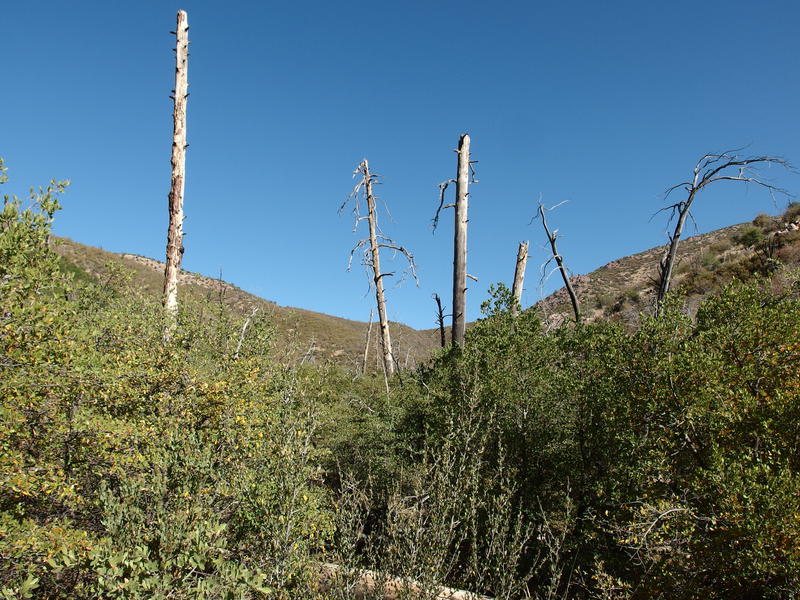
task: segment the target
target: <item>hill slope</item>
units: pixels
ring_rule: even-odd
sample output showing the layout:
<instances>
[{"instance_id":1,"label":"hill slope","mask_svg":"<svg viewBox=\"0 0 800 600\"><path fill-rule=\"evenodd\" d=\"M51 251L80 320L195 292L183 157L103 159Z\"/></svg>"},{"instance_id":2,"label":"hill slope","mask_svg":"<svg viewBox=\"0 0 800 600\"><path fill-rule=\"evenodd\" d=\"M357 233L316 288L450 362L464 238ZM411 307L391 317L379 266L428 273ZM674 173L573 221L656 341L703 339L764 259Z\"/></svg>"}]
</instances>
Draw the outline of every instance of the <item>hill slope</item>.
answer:
<instances>
[{"instance_id":1,"label":"hill slope","mask_svg":"<svg viewBox=\"0 0 800 600\"><path fill-rule=\"evenodd\" d=\"M744 279L755 273L768 273L782 264L791 267L800 266L800 204L793 203L784 214L774 217L759 214L753 222L733 225L704 234L685 238L679 247L677 264L673 279L673 289L683 294L690 313L695 312L703 297L714 292L735 278ZM587 321L605 318L617 320L635 328L641 314L653 311L660 261L665 251L665 246L659 246L609 263L591 273L572 277L572 282L581 305L581 309ZM554 326L572 318L572 309L565 289L561 288L535 305L548 325Z\"/></svg>"},{"instance_id":2,"label":"hill slope","mask_svg":"<svg viewBox=\"0 0 800 600\"><path fill-rule=\"evenodd\" d=\"M317 362L331 360L340 365L351 368L360 368L363 363L368 324L303 309L281 306L276 303L250 294L224 281L181 270L179 281L180 293L218 300L242 315L249 314L255 307L270 314L277 329L278 349L288 361ZM66 238L54 237L54 250L65 260L67 268L77 269L101 280L109 275L109 265L121 266L133 273L134 282L147 292L156 295L162 294L164 263L142 256L130 254L118 254L82 244ZM427 358L438 345L438 331L418 331L399 323L389 323L398 362L402 365L412 366ZM378 354L378 326L373 323L368 359L368 369L375 367Z\"/></svg>"},{"instance_id":3,"label":"hill slope","mask_svg":"<svg viewBox=\"0 0 800 600\"><path fill-rule=\"evenodd\" d=\"M800 267L800 204L795 203L780 217L760 215L751 223L743 223L684 239L679 250L679 261L673 281L673 289L685 293L688 309L694 312L703 297L715 291L735 277L745 278L755 272L768 272L780 264ZM182 270L179 285L182 293L215 299L242 315L249 314L255 307L270 314L277 329L278 349L287 361L323 362L329 360L349 369L361 369L369 324L298 308L286 307L250 294L226 282ZM665 246L659 246L609 263L590 273L571 278L587 321L606 318L619 321L636 328L641 314L653 311L654 287ZM116 254L63 238L55 238L54 250L63 257L66 267L102 280L109 275L109 265L116 265L132 271L135 283L148 292L160 296L163 283L164 263L134 254ZM400 366L412 367L427 359L439 345L438 329L417 330L398 323L391 323L393 345ZM571 318L571 308L566 291L561 288L529 309L540 311L546 327L554 327ZM373 324L368 355L368 370L379 368L378 326Z\"/></svg>"}]
</instances>

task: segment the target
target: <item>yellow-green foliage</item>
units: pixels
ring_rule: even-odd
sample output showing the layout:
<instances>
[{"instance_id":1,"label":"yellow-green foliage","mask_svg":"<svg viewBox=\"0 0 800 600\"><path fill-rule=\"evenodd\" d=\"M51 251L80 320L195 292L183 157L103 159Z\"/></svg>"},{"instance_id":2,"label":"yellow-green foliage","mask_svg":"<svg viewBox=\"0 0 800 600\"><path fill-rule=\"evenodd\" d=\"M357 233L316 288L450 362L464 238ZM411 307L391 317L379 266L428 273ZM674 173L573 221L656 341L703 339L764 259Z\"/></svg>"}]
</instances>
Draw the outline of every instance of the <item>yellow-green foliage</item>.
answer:
<instances>
[{"instance_id":1,"label":"yellow-green foliage","mask_svg":"<svg viewBox=\"0 0 800 600\"><path fill-rule=\"evenodd\" d=\"M256 598L277 590L284 596L303 581L312 551L321 544L331 526L322 490L314 483L319 477L313 440L315 417L292 376L269 360L271 329L262 319L251 322L240 345L242 322L212 304L184 306L176 339L165 345L159 304L126 285L122 272L99 284L71 281L48 246L49 229L62 185L55 184L33 196L33 207L23 210L19 201L6 197L0 223L0 544L0 597L129 598Z\"/></svg>"}]
</instances>

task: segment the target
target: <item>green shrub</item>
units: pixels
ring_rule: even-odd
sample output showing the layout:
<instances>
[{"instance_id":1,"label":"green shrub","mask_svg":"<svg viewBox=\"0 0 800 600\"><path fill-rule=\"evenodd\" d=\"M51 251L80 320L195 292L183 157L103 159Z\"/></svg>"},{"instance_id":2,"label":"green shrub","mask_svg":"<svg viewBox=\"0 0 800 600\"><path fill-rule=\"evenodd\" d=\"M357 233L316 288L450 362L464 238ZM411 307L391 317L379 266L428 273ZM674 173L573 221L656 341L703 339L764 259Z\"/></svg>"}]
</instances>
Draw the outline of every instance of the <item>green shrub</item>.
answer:
<instances>
[{"instance_id":1,"label":"green shrub","mask_svg":"<svg viewBox=\"0 0 800 600\"><path fill-rule=\"evenodd\" d=\"M761 228L751 225L749 225L742 228L742 229L735 237L735 241L739 244L745 247L751 247L762 241L764 238L764 232Z\"/></svg>"}]
</instances>

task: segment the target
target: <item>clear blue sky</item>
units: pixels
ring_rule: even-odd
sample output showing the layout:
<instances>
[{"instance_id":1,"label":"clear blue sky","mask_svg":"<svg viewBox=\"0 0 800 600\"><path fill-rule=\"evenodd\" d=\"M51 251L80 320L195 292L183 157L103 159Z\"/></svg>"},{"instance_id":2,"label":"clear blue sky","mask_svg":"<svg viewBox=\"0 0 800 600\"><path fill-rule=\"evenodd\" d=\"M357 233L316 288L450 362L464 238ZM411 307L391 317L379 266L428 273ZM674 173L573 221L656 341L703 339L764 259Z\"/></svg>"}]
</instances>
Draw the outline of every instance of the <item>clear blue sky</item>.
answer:
<instances>
[{"instance_id":1,"label":"clear blue sky","mask_svg":"<svg viewBox=\"0 0 800 600\"><path fill-rule=\"evenodd\" d=\"M468 271L480 279L469 286L469 319L475 319L490 283L511 280L518 241L530 238L532 253L523 305L539 299L538 267L546 258L539 223L528 225L540 194L548 204L570 199L549 218L562 232L561 249L574 273L585 273L611 260L664 242L665 217L647 221L660 206L665 187L684 179L700 154L750 144L747 152L776 154L800 163L798 100L800 2L770 1L393 2L36 2L6 2L0 15L3 52L0 103L0 152L11 171L7 192L21 192L55 177L72 179L55 232L84 243L164 259L174 57L175 11L188 10L191 42L184 268L224 279L279 303L366 321L372 301L362 269L345 272L349 249L357 239L349 216L337 216L337 208L351 188L353 167L365 156L385 181L378 191L391 208L394 222L383 216L383 230L416 253L422 284L389 288L389 317L420 328L433 326L434 290L450 305L452 253L452 212L448 212L435 236L430 229L439 181L455 176L455 148L460 132L470 132L480 182L471 193ZM776 213L785 203L757 189L725 183L698 200L696 216L700 232L752 218L760 211ZM797 192L800 179L774 171L775 182Z\"/></svg>"}]
</instances>

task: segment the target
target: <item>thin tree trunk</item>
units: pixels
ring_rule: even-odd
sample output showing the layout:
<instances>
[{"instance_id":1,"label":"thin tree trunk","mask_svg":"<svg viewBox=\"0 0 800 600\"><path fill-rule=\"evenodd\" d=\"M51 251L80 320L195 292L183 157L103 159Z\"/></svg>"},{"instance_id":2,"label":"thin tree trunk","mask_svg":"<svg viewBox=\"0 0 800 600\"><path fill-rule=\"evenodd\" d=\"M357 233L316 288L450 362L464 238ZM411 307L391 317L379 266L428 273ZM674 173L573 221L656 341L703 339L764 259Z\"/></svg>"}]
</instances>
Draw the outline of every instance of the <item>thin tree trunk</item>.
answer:
<instances>
[{"instance_id":1,"label":"thin tree trunk","mask_svg":"<svg viewBox=\"0 0 800 600\"><path fill-rule=\"evenodd\" d=\"M677 252L683 229L696 193L694 187L690 192L687 200L683 203L678 205L678 218L675 229L670 239L670 244L667 252L662 259L660 264L661 274L656 303L656 314L658 315L670 288L672 275Z\"/></svg>"},{"instance_id":2,"label":"thin tree trunk","mask_svg":"<svg viewBox=\"0 0 800 600\"><path fill-rule=\"evenodd\" d=\"M379 244L377 234L377 219L375 201L372 190L372 177L369 171L368 162L365 158L363 162L368 214L369 236L377 305L381 334L383 359L386 376L390 377L395 371L395 364L393 354L384 292L383 281L384 274L381 273L380 262Z\"/></svg>"},{"instance_id":3,"label":"thin tree trunk","mask_svg":"<svg viewBox=\"0 0 800 600\"><path fill-rule=\"evenodd\" d=\"M168 341L171 337L177 324L178 299L177 294L178 280L183 252L183 232L182 228L184 217L183 206L185 175L185 153L187 145L186 130L186 108L188 93L188 14L182 10L177 12L176 41L176 63L173 118L174 124L171 164L172 170L169 197L169 218L163 302L167 319L164 338Z\"/></svg>"},{"instance_id":4,"label":"thin tree trunk","mask_svg":"<svg viewBox=\"0 0 800 600\"><path fill-rule=\"evenodd\" d=\"M371 336L372 325L373 323L374 310L371 307L368 326L365 347L363 358L363 365L362 374L366 373L367 364L369 347Z\"/></svg>"},{"instance_id":5,"label":"thin tree trunk","mask_svg":"<svg viewBox=\"0 0 800 600\"><path fill-rule=\"evenodd\" d=\"M550 244L553 258L556 262L561 275L570 298L574 314L576 324L580 324L581 320L581 315L577 296L571 283L568 272L563 262L563 258L558 252L556 242L557 236L550 231L547 224L544 207L540 204L539 211L543 226Z\"/></svg>"},{"instance_id":6,"label":"thin tree trunk","mask_svg":"<svg viewBox=\"0 0 800 600\"><path fill-rule=\"evenodd\" d=\"M467 254L468 195L470 164L470 136L464 133L459 140L457 167L455 220L453 285L452 344L457 345L463 345L465 338L466 301L466 287L467 270L466 266Z\"/></svg>"},{"instance_id":7,"label":"thin tree trunk","mask_svg":"<svg viewBox=\"0 0 800 600\"><path fill-rule=\"evenodd\" d=\"M440 297L439 297L438 293L434 293L433 297L437 305L437 320L436 320L439 330L441 347L443 348L447 345L444 324L444 315Z\"/></svg>"},{"instance_id":8,"label":"thin tree trunk","mask_svg":"<svg viewBox=\"0 0 800 600\"><path fill-rule=\"evenodd\" d=\"M516 316L519 312L521 305L521 299L528 256L528 242L520 242L516 262L514 280L512 290L512 295L514 302L511 311L512 315Z\"/></svg>"},{"instance_id":9,"label":"thin tree trunk","mask_svg":"<svg viewBox=\"0 0 800 600\"><path fill-rule=\"evenodd\" d=\"M258 307L254 307L251 312L251 313L246 319L241 330L240 335L235 352L233 357L235 361L238 359L240 351L244 341L246 331L252 320L260 309Z\"/></svg>"}]
</instances>

